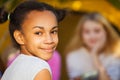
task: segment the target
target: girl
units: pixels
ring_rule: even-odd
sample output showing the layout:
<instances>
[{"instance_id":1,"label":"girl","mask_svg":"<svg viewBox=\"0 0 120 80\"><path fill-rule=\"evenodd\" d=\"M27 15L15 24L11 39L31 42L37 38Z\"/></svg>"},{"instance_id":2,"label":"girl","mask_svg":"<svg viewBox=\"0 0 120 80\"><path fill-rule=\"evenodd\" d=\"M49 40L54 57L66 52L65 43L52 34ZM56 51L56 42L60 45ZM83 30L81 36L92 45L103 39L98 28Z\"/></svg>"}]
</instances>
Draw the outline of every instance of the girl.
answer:
<instances>
[{"instance_id":1,"label":"girl","mask_svg":"<svg viewBox=\"0 0 120 80\"><path fill-rule=\"evenodd\" d=\"M16 58L12 64L8 67L3 75L2 80L51 80L51 73L50 68L47 63L46 60L48 60L52 57L54 50L55 50L58 43L58 22L59 22L63 19L64 15L60 11L56 10L51 6L47 4L34 1L26 1L17 6L14 11L10 14L9 18L10 20L9 27L10 35L15 46L15 47L20 49L21 54Z\"/></svg>"},{"instance_id":2,"label":"girl","mask_svg":"<svg viewBox=\"0 0 120 80\"><path fill-rule=\"evenodd\" d=\"M116 51L117 47L119 47L120 49L120 46L118 46L117 45L119 41L120 40L118 35L114 30L112 27L103 16L97 13L91 13L82 17L76 29L76 30L75 34L67 48L67 53L70 53L68 54L67 55L67 63L68 73L70 80L99 80L120 80L120 60L116 55Z\"/></svg>"}]
</instances>

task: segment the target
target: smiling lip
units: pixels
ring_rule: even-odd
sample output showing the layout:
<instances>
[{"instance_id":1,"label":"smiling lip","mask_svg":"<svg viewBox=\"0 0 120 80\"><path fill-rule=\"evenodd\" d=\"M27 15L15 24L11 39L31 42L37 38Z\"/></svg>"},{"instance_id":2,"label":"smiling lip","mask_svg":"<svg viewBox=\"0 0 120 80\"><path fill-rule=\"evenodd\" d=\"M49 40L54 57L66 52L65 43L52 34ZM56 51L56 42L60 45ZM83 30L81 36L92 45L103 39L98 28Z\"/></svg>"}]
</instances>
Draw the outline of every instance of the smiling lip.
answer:
<instances>
[{"instance_id":1,"label":"smiling lip","mask_svg":"<svg viewBox=\"0 0 120 80\"><path fill-rule=\"evenodd\" d=\"M46 52L50 53L54 51L55 50L51 48L49 49L43 48L42 50Z\"/></svg>"},{"instance_id":2,"label":"smiling lip","mask_svg":"<svg viewBox=\"0 0 120 80\"><path fill-rule=\"evenodd\" d=\"M90 43L94 44L95 42L96 44L96 40L90 40Z\"/></svg>"}]
</instances>

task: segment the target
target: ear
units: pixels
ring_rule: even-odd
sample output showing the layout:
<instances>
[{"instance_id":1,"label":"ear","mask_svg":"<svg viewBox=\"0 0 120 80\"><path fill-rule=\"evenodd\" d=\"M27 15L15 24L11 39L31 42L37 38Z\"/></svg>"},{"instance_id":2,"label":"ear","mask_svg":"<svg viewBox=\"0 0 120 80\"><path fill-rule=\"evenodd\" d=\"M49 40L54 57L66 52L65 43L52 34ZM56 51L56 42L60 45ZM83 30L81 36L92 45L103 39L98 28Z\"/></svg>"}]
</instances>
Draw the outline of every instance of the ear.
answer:
<instances>
[{"instance_id":1,"label":"ear","mask_svg":"<svg viewBox=\"0 0 120 80\"><path fill-rule=\"evenodd\" d=\"M14 37L17 43L21 45L25 44L24 43L24 38L22 33L20 32L22 31L16 30L14 32Z\"/></svg>"}]
</instances>

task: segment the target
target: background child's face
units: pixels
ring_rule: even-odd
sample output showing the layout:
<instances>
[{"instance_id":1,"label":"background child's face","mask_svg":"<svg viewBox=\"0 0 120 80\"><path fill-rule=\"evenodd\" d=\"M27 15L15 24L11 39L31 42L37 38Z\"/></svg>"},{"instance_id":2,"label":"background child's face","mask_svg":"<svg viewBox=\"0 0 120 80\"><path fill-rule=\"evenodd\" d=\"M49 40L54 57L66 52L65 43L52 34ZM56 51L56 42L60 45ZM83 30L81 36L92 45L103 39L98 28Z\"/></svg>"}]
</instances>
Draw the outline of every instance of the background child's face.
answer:
<instances>
[{"instance_id":1,"label":"background child's face","mask_svg":"<svg viewBox=\"0 0 120 80\"><path fill-rule=\"evenodd\" d=\"M57 45L58 41L58 24L56 18L56 17L52 12L48 11L44 10L46 11L31 11L27 16L27 17L23 23L22 28L22 42L23 42L21 46L21 51L26 54L31 55L32 55L36 56L45 60L47 60L52 57L53 52L55 49Z\"/></svg>"},{"instance_id":2,"label":"background child's face","mask_svg":"<svg viewBox=\"0 0 120 80\"><path fill-rule=\"evenodd\" d=\"M97 45L99 45L97 44L101 45L101 42L103 46L106 41L106 33L103 27L103 25L97 22L88 20L84 23L83 28L82 34L83 40L83 41L87 47L92 48L93 48Z\"/></svg>"}]
</instances>

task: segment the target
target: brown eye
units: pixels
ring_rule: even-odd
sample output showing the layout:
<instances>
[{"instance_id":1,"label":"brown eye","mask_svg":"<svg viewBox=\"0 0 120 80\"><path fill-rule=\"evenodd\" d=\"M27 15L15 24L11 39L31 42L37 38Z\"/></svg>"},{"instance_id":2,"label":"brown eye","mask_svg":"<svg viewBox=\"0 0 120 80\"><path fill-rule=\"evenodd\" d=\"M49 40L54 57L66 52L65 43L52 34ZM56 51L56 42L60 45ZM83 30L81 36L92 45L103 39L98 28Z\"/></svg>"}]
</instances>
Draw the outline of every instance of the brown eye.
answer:
<instances>
[{"instance_id":1,"label":"brown eye","mask_svg":"<svg viewBox=\"0 0 120 80\"><path fill-rule=\"evenodd\" d=\"M94 29L95 33L99 33L100 31L100 29L95 29L95 31Z\"/></svg>"},{"instance_id":2,"label":"brown eye","mask_svg":"<svg viewBox=\"0 0 120 80\"><path fill-rule=\"evenodd\" d=\"M58 34L58 30L54 30L50 33L54 34Z\"/></svg>"},{"instance_id":3,"label":"brown eye","mask_svg":"<svg viewBox=\"0 0 120 80\"><path fill-rule=\"evenodd\" d=\"M89 30L84 30L83 32L87 34L91 33L90 32Z\"/></svg>"},{"instance_id":4,"label":"brown eye","mask_svg":"<svg viewBox=\"0 0 120 80\"><path fill-rule=\"evenodd\" d=\"M42 35L42 32L35 32L36 35Z\"/></svg>"}]
</instances>

